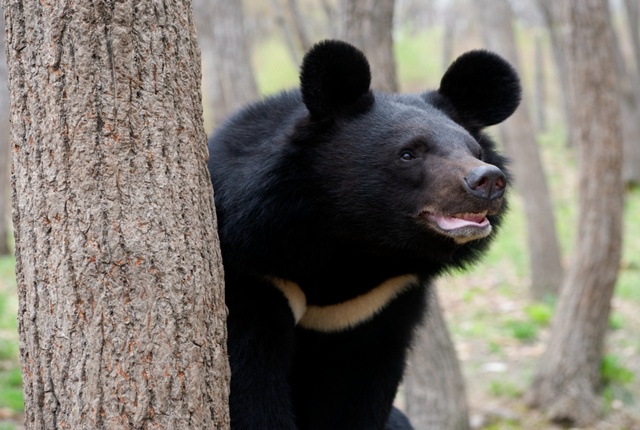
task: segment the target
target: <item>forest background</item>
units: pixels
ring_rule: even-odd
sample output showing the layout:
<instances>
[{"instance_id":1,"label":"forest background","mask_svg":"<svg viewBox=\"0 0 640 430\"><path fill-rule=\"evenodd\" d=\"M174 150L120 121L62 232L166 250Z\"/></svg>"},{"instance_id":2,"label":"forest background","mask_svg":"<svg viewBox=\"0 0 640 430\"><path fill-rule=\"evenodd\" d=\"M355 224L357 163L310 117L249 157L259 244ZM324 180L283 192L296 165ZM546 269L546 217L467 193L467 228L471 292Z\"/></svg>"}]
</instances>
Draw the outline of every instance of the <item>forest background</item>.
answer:
<instances>
[{"instance_id":1,"label":"forest background","mask_svg":"<svg viewBox=\"0 0 640 430\"><path fill-rule=\"evenodd\" d=\"M532 381L538 360L544 353L557 298L553 293L532 301L530 292L531 272L524 205L516 177L516 189L511 191L511 211L504 226L486 258L474 268L447 275L437 285L439 297L464 375L472 427L507 429L556 428L546 420L543 413L527 408L524 396ZM535 125L535 133L551 197L563 269L567 269L572 255L578 220L578 173L576 149L570 142L563 104L563 88L544 17L533 0L513 0L514 28L526 103ZM640 188L629 179L625 199L622 258L613 300L601 374L604 400L599 421L588 428L608 429L639 428L640 419ZM393 48L400 92L419 92L438 87L440 78L451 61L464 52L484 47L481 20L472 0L396 0L393 23ZM285 1L244 0L244 32L250 52L258 93L264 97L298 85L298 65L304 53L304 44L336 36L336 3L326 0L298 0L298 18ZM0 258L0 430L21 428L23 404L16 319L17 299L13 256L5 255ZM621 0L610 2L612 27L616 34L625 67L637 78L637 62L627 6ZM214 101L220 97L218 84L212 78L215 55L201 36L205 128L211 133L221 118ZM0 139L8 139L6 88L0 89ZM9 206L8 179L2 178L0 198ZM296 30L296 19L302 19L307 41ZM501 134L497 128L488 132L500 142ZM0 163L9 164L6 150L0 157ZM9 228L10 217L5 210L4 223ZM396 402L402 407L404 400L401 392Z\"/></svg>"}]
</instances>

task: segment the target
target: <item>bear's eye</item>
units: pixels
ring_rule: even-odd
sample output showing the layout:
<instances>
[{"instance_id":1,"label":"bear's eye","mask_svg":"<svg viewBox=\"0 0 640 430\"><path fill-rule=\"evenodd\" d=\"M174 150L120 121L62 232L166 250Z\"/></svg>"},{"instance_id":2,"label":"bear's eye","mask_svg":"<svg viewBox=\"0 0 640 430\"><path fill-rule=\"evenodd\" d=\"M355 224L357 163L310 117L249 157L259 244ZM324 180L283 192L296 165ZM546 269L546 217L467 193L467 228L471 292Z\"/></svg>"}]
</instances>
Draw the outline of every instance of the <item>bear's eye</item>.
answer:
<instances>
[{"instance_id":1,"label":"bear's eye","mask_svg":"<svg viewBox=\"0 0 640 430\"><path fill-rule=\"evenodd\" d=\"M405 151L401 153L401 159L405 161L409 161L415 158L415 157L412 153L408 151Z\"/></svg>"}]
</instances>

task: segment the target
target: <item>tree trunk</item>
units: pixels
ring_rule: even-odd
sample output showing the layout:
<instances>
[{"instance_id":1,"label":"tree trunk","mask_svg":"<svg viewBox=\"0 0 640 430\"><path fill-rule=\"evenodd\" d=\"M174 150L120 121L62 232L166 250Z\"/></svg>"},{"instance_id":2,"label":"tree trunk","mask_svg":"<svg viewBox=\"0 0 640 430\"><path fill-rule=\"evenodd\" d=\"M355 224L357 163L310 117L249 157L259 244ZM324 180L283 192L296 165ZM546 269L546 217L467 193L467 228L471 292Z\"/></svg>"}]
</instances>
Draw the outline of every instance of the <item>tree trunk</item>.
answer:
<instances>
[{"instance_id":1,"label":"tree trunk","mask_svg":"<svg viewBox=\"0 0 640 430\"><path fill-rule=\"evenodd\" d=\"M303 18L299 10L297 0L287 0L288 6L292 19L294 26L304 52L306 52L311 48L312 44L310 39L306 31L305 27L305 23Z\"/></svg>"},{"instance_id":2,"label":"tree trunk","mask_svg":"<svg viewBox=\"0 0 640 430\"><path fill-rule=\"evenodd\" d=\"M640 15L638 0L626 0L624 1L627 14L627 20L629 27L633 49L636 70L640 75L640 35L639 31L640 21L639 23Z\"/></svg>"},{"instance_id":3,"label":"tree trunk","mask_svg":"<svg viewBox=\"0 0 640 430\"><path fill-rule=\"evenodd\" d=\"M619 44L618 38L612 22L610 24L612 41L616 70L618 78L620 94L620 106L622 122L623 144L623 166L622 170L623 180L625 184L634 185L632 184L640 185L640 82L637 74L632 68L628 68Z\"/></svg>"},{"instance_id":4,"label":"tree trunk","mask_svg":"<svg viewBox=\"0 0 640 430\"><path fill-rule=\"evenodd\" d=\"M321 0L322 7L325 13L327 20L327 31L329 35L333 38L338 38L338 31L335 24L336 16L336 11L334 7L330 4L328 0Z\"/></svg>"},{"instance_id":5,"label":"tree trunk","mask_svg":"<svg viewBox=\"0 0 640 430\"><path fill-rule=\"evenodd\" d=\"M372 88L376 90L393 93L398 91L398 85L396 75L396 66L393 52L392 23L393 25L394 0L339 0L338 7L338 17L340 25L339 35L341 39L349 42L363 51L370 63L372 72Z\"/></svg>"},{"instance_id":6,"label":"tree trunk","mask_svg":"<svg viewBox=\"0 0 640 430\"><path fill-rule=\"evenodd\" d=\"M620 257L623 201L622 166L622 140L617 82L607 0L569 0L566 6L565 19L570 29L568 59L571 87L573 120L579 152L579 218L575 251L556 310L547 349L540 362L527 399L531 406L548 410L551 419L583 425L595 419L599 411L598 391L600 383L599 367L602 359L604 338L608 325L611 298L617 276Z\"/></svg>"},{"instance_id":7,"label":"tree trunk","mask_svg":"<svg viewBox=\"0 0 640 430\"><path fill-rule=\"evenodd\" d=\"M5 33L4 18L0 18L0 256L8 255L10 252L8 239L9 233L9 220L10 206L9 193L10 161L9 120L9 97L7 85L7 75L6 60L4 46L4 37Z\"/></svg>"},{"instance_id":8,"label":"tree trunk","mask_svg":"<svg viewBox=\"0 0 640 430\"><path fill-rule=\"evenodd\" d=\"M556 0L536 0L543 17L550 36L553 56L560 85L566 129L567 146L572 146L574 138L570 97L568 93L569 81L566 62L565 44L564 40L566 36L562 30L558 15L558 9L561 3Z\"/></svg>"},{"instance_id":9,"label":"tree trunk","mask_svg":"<svg viewBox=\"0 0 640 430\"><path fill-rule=\"evenodd\" d=\"M271 0L274 11L276 15L276 21L278 25L281 29L287 46L291 56L296 66L300 65L300 58L294 44L292 36L288 26L279 0Z\"/></svg>"},{"instance_id":10,"label":"tree trunk","mask_svg":"<svg viewBox=\"0 0 640 430\"><path fill-rule=\"evenodd\" d=\"M428 315L425 326L417 331L414 346L409 357L407 374L404 379L404 388L407 415L416 430L469 430L469 420L464 381L460 369L454 345L450 337L439 301L436 288L433 288L429 298Z\"/></svg>"},{"instance_id":11,"label":"tree trunk","mask_svg":"<svg viewBox=\"0 0 640 430\"><path fill-rule=\"evenodd\" d=\"M41 2L36 1L2 0L6 15L13 151L11 180L17 281L19 296L18 325L27 429L228 429L229 369L227 359L223 278L212 192L207 171L206 137L202 122L200 59L190 1L95 2L88 0Z\"/></svg>"},{"instance_id":12,"label":"tree trunk","mask_svg":"<svg viewBox=\"0 0 640 430\"><path fill-rule=\"evenodd\" d=\"M241 1L217 0L194 0L193 4L199 34L203 36L201 42L205 59L205 66L215 66L215 71L210 67L205 68L210 75L209 105L212 112L213 122L216 126L230 113L249 103L258 99L258 91L251 60L249 46L244 29L244 15Z\"/></svg>"},{"instance_id":13,"label":"tree trunk","mask_svg":"<svg viewBox=\"0 0 640 430\"><path fill-rule=\"evenodd\" d=\"M545 106L545 86L542 42L542 37L541 33L537 28L535 35L534 47L535 53L535 101L538 132L544 132L546 129Z\"/></svg>"},{"instance_id":14,"label":"tree trunk","mask_svg":"<svg viewBox=\"0 0 640 430\"><path fill-rule=\"evenodd\" d=\"M507 154L513 161L512 168L518 189L523 197L527 222L528 243L531 279L531 296L538 301L547 293L557 294L562 281L563 274L551 202L532 123L527 108L526 95L524 100L513 115L499 127ZM520 70L515 39L512 27L513 13L507 0L476 0L476 5L483 24L483 37L487 47L501 55L517 69Z\"/></svg>"},{"instance_id":15,"label":"tree trunk","mask_svg":"<svg viewBox=\"0 0 640 430\"><path fill-rule=\"evenodd\" d=\"M639 9L638 0L625 0L628 21L634 53L635 67L627 67L619 47L616 54L619 59L617 63L619 68L622 64L625 69L621 71L626 75L625 81L621 88L624 104L622 109L623 119L624 144L623 171L623 179L626 184L640 186L640 46L639 23Z\"/></svg>"},{"instance_id":16,"label":"tree trunk","mask_svg":"<svg viewBox=\"0 0 640 430\"><path fill-rule=\"evenodd\" d=\"M453 52L457 12L454 7L456 3L450 3L445 11L445 16L443 40L443 50L442 54L443 64L443 73L447 70L451 63L453 58Z\"/></svg>"},{"instance_id":17,"label":"tree trunk","mask_svg":"<svg viewBox=\"0 0 640 430\"><path fill-rule=\"evenodd\" d=\"M204 111L207 115L204 117L206 129L210 133L231 113L225 103L222 86L218 76L218 71L220 58L217 56L213 42L209 44L205 41L200 43L202 55L203 81L203 86L206 88L205 107ZM196 14L198 10L194 8ZM194 6L197 2L193 2Z\"/></svg>"}]
</instances>

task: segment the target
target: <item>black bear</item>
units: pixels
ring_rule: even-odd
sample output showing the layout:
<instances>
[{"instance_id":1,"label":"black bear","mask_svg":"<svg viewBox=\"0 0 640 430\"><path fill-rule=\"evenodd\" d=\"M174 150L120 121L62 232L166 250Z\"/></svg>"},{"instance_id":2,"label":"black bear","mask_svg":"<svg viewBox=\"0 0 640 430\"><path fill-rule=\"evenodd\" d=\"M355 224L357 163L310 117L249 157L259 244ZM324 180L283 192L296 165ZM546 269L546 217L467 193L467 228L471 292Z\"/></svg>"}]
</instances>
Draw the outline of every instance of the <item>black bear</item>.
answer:
<instances>
[{"instance_id":1,"label":"black bear","mask_svg":"<svg viewBox=\"0 0 640 430\"><path fill-rule=\"evenodd\" d=\"M342 41L326 41L316 44L304 57L300 77L300 90L285 92L242 109L222 124L209 141L209 167L213 185L226 284L226 301L228 308L228 351L231 367L230 413L232 430L356 430L411 429L407 419L392 406L403 372L413 330L423 318L430 280L448 268L472 262L485 251L504 210L505 162L481 129L505 120L519 105L521 89L516 71L496 54L481 50L468 52L457 59L444 74L439 90L410 95L375 93L370 90L370 67L362 52Z\"/></svg>"}]
</instances>

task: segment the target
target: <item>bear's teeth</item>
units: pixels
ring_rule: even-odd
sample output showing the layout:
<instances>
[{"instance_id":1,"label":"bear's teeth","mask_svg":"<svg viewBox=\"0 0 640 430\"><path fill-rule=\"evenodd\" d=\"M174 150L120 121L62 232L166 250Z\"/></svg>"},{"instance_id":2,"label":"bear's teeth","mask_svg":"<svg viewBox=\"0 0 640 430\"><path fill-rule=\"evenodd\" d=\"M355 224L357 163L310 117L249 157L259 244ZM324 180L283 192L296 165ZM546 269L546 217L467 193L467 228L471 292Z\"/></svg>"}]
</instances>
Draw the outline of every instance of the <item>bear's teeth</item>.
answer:
<instances>
[{"instance_id":1,"label":"bear's teeth","mask_svg":"<svg viewBox=\"0 0 640 430\"><path fill-rule=\"evenodd\" d=\"M466 213L456 214L452 217L457 218L469 221L477 222L481 222L484 218L486 215L488 211L484 211L480 213Z\"/></svg>"}]
</instances>

